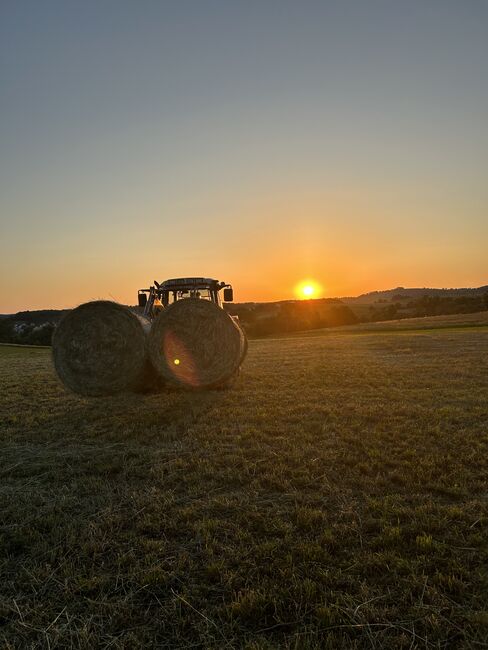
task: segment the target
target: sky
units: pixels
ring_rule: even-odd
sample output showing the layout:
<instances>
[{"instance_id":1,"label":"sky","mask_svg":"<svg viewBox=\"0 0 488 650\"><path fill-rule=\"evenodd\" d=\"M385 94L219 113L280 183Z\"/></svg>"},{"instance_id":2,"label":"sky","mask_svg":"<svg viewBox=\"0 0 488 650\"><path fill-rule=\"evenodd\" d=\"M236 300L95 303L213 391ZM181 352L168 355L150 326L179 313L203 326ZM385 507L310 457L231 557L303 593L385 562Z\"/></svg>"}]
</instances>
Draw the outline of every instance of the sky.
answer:
<instances>
[{"instance_id":1,"label":"sky","mask_svg":"<svg viewBox=\"0 0 488 650\"><path fill-rule=\"evenodd\" d=\"M30 309L71 307L88 300L106 298L134 305L138 289L156 280L182 276L207 276L233 283L236 301L293 299L296 285L306 279L316 280L324 297L347 296L399 286L461 287L488 284L488 3L483 0L359 0L323 1L251 0L95 0L3 0L0 6L0 314Z\"/></svg>"}]
</instances>

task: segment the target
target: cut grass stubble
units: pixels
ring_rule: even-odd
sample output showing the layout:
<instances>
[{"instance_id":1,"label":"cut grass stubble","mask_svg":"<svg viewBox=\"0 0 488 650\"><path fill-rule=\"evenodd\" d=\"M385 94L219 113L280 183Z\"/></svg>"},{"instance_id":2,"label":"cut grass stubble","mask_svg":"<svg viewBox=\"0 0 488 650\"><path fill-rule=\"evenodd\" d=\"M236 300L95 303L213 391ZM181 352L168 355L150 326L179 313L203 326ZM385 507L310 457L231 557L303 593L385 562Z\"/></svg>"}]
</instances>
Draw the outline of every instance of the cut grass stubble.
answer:
<instances>
[{"instance_id":1,"label":"cut grass stubble","mask_svg":"<svg viewBox=\"0 0 488 650\"><path fill-rule=\"evenodd\" d=\"M487 333L467 330L356 336L337 335L252 342L242 377L232 390L86 399L66 393L53 375L47 350L0 348L1 516L0 638L5 647L163 647L336 648L481 647L487 642L488 407Z\"/></svg>"}]
</instances>

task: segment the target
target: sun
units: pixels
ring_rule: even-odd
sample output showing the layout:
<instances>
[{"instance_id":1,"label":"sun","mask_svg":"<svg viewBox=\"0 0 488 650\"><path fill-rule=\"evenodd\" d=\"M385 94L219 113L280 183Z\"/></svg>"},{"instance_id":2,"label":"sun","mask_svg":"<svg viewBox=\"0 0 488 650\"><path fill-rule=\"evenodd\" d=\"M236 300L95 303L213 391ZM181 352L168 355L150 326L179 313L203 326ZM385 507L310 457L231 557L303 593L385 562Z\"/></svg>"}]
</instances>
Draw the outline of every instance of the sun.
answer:
<instances>
[{"instance_id":1,"label":"sun","mask_svg":"<svg viewBox=\"0 0 488 650\"><path fill-rule=\"evenodd\" d=\"M295 289L296 296L302 299L311 299L315 297L318 297L321 290L321 286L316 282L312 280L305 280L298 284Z\"/></svg>"}]
</instances>

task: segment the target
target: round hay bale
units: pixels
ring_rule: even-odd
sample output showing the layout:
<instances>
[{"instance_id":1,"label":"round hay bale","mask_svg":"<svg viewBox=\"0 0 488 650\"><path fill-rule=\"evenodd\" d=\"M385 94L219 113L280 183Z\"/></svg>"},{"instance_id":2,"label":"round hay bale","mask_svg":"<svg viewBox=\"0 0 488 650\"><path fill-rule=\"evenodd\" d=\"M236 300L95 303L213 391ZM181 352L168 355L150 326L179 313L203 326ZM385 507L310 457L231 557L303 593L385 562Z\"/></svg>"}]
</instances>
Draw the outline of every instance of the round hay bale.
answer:
<instances>
[{"instance_id":1,"label":"round hay bale","mask_svg":"<svg viewBox=\"0 0 488 650\"><path fill-rule=\"evenodd\" d=\"M248 348L248 340L246 335L238 320L234 317L231 317L234 324L237 328L239 330L241 343L240 348L240 360L239 367L235 373L227 380L219 384L218 387L223 389L228 388L234 385L238 377L240 372L240 368L247 354Z\"/></svg>"},{"instance_id":2,"label":"round hay bale","mask_svg":"<svg viewBox=\"0 0 488 650\"><path fill-rule=\"evenodd\" d=\"M146 345L147 336L144 330L149 331L149 323L143 321L126 307L110 301L96 301L83 304L69 312L61 321L54 334L52 348L54 365L58 375L65 386L75 392L87 396L110 395L124 391L142 389L149 372Z\"/></svg>"},{"instance_id":3,"label":"round hay bale","mask_svg":"<svg viewBox=\"0 0 488 650\"><path fill-rule=\"evenodd\" d=\"M248 350L248 341L247 336L244 330L241 326L238 320L232 318L233 321L240 333L241 339L241 353L240 364L241 366L247 354Z\"/></svg>"},{"instance_id":4,"label":"round hay bale","mask_svg":"<svg viewBox=\"0 0 488 650\"><path fill-rule=\"evenodd\" d=\"M240 328L227 313L212 302L200 299L188 298L174 303L162 311L153 323L148 341L149 355L153 366L165 381L171 384L187 388L200 389L221 386L237 373L243 356L244 337Z\"/></svg>"}]
</instances>

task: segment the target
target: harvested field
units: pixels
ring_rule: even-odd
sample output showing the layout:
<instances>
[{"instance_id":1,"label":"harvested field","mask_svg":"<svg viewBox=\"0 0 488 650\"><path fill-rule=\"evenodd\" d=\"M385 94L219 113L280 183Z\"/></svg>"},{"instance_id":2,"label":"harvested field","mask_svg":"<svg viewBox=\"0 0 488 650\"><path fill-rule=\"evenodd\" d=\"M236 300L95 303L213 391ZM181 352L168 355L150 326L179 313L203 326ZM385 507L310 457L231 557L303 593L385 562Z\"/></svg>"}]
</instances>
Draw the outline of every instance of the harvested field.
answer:
<instances>
[{"instance_id":1,"label":"harvested field","mask_svg":"<svg viewBox=\"0 0 488 650\"><path fill-rule=\"evenodd\" d=\"M67 393L54 375L49 350L0 346L1 511L0 516L0 637L3 647L220 648L462 648L487 646L488 622L488 329L452 329L424 331L317 335L310 337L251 341L243 373L233 390L195 393L172 392L87 399Z\"/></svg>"},{"instance_id":2,"label":"harvested field","mask_svg":"<svg viewBox=\"0 0 488 650\"><path fill-rule=\"evenodd\" d=\"M430 316L402 319L372 323L366 323L354 326L345 326L340 328L341 330L352 329L359 331L385 331L393 329L427 329L469 327L483 327L488 326L488 311L467 314L455 314L443 316Z\"/></svg>"},{"instance_id":3,"label":"harvested field","mask_svg":"<svg viewBox=\"0 0 488 650\"><path fill-rule=\"evenodd\" d=\"M447 329L463 329L467 328L484 329L488 328L488 311L467 314L455 314L443 316L432 316L400 319L334 327L323 329L295 332L286 335L286 337L323 336L329 334L335 335L338 333L350 333L355 334L397 332L406 331L408 332L417 331Z\"/></svg>"}]
</instances>

